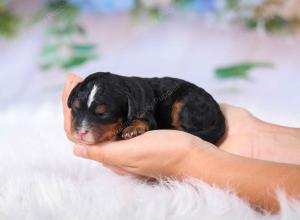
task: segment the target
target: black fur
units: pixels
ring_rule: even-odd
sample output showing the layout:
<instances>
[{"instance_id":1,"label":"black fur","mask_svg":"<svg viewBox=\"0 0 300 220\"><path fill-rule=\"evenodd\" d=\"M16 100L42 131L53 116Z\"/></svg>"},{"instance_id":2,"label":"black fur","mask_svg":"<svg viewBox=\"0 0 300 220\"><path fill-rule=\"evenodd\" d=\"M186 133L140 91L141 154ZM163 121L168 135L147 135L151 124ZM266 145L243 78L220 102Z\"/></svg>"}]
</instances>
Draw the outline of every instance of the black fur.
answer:
<instances>
[{"instance_id":1,"label":"black fur","mask_svg":"<svg viewBox=\"0 0 300 220\"><path fill-rule=\"evenodd\" d=\"M109 73L99 72L89 76L72 90L68 100L68 106L72 108L73 124L75 130L79 127L83 119L92 127L98 124L107 125L115 122L121 118L123 123L118 133L121 133L124 128L128 127L133 120L140 120L144 122L148 125L150 130L159 129L179 129L174 127L174 118L172 119L173 106L175 102L181 103L182 107L178 117L180 125L180 129L215 144L223 136L225 129L225 120L219 106L212 96L202 89L193 84L180 79L167 77L161 78L151 78L129 77L121 76ZM96 84L99 89L95 97L95 101L89 109L86 105L92 86ZM100 104L104 104L107 108L107 112L101 115L95 113L95 107ZM78 99L82 105L80 109L76 109L73 105L75 99Z\"/></svg>"}]
</instances>

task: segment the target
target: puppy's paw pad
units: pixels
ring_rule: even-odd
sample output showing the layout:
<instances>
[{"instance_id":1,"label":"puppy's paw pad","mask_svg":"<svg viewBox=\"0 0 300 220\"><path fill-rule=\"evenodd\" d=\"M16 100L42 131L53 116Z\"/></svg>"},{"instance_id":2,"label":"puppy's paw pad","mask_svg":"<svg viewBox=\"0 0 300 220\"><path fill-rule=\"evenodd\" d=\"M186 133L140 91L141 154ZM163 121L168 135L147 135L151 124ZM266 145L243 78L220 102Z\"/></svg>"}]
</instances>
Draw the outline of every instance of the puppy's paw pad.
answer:
<instances>
[{"instance_id":1,"label":"puppy's paw pad","mask_svg":"<svg viewBox=\"0 0 300 220\"><path fill-rule=\"evenodd\" d=\"M122 131L122 138L125 139L130 139L137 136L142 134L145 133L145 129L141 127L138 127L130 126L126 128Z\"/></svg>"}]
</instances>

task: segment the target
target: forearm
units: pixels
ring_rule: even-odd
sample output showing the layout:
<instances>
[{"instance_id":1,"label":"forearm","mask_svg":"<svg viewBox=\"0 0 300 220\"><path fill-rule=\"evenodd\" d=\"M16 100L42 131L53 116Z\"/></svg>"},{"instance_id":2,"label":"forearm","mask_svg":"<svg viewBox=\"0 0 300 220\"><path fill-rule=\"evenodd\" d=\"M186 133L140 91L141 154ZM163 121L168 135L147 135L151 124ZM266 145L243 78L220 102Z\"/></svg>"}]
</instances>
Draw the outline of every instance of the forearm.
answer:
<instances>
[{"instance_id":1,"label":"forearm","mask_svg":"<svg viewBox=\"0 0 300 220\"><path fill-rule=\"evenodd\" d=\"M300 166L276 163L251 159L233 155L222 151L214 150L205 154L205 158L203 158L203 152L195 153L192 156L188 161L194 161L187 164L185 174L198 178L210 184L218 186L222 188L229 188L236 192L238 196L250 202L253 207L262 209L266 209L273 212L277 212L279 209L279 204L276 195L276 190L279 189L285 191L288 196L295 197L300 196Z\"/></svg>"},{"instance_id":2,"label":"forearm","mask_svg":"<svg viewBox=\"0 0 300 220\"><path fill-rule=\"evenodd\" d=\"M285 163L300 164L300 128L291 128L277 125L264 122L259 120L258 125L257 137L254 143L258 146L256 149L257 159L261 159Z\"/></svg>"}]
</instances>

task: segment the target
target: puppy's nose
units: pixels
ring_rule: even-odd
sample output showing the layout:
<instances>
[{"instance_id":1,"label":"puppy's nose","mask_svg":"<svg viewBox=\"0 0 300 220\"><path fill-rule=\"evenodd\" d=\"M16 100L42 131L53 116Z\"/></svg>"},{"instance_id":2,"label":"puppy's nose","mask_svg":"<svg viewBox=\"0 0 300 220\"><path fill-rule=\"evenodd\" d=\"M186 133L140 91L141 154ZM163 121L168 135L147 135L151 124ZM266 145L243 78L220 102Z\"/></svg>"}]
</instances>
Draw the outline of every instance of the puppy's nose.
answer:
<instances>
[{"instance_id":1,"label":"puppy's nose","mask_svg":"<svg viewBox=\"0 0 300 220\"><path fill-rule=\"evenodd\" d=\"M86 135L88 132L88 130L84 129L82 129L78 131L79 136L81 136L81 137Z\"/></svg>"}]
</instances>

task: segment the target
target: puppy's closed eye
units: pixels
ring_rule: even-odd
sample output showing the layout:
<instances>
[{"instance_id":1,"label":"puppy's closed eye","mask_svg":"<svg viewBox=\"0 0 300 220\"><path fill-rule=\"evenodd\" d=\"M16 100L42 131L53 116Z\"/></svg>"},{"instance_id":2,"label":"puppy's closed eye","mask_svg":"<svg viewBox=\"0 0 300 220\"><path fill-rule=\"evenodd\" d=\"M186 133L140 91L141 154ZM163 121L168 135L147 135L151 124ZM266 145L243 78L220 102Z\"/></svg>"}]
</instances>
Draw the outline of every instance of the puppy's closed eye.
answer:
<instances>
[{"instance_id":1,"label":"puppy's closed eye","mask_svg":"<svg viewBox=\"0 0 300 220\"><path fill-rule=\"evenodd\" d=\"M107 110L107 109L106 105L98 105L95 109L95 113L98 114L104 114Z\"/></svg>"}]
</instances>

